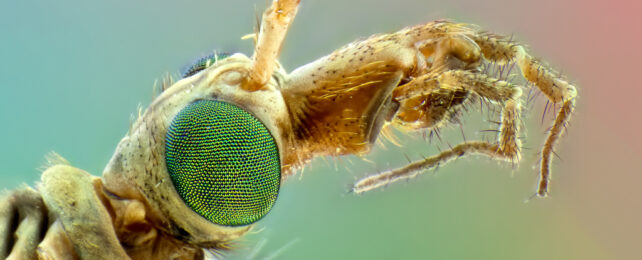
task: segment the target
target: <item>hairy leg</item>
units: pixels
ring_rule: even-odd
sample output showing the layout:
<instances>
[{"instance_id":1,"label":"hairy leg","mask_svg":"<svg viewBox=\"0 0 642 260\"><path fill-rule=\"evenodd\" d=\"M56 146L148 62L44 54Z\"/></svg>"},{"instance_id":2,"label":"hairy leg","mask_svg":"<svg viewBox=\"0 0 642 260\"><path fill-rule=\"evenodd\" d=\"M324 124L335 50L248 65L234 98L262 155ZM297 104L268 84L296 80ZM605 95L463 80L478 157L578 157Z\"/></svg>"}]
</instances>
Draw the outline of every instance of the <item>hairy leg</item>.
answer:
<instances>
[{"instance_id":1,"label":"hairy leg","mask_svg":"<svg viewBox=\"0 0 642 260\"><path fill-rule=\"evenodd\" d=\"M485 75L472 73L467 71L456 70L446 72L439 75L437 80L440 88L451 88L462 87L491 101L503 104L502 121L496 144L480 141L465 142L456 146L437 155L413 162L403 167L372 175L358 181L353 187L353 192L360 193L374 189L396 181L416 176L423 170L447 163L453 159L469 154L479 154L502 160L514 161L519 160L520 144L518 139L521 90L507 82L490 78ZM426 81L422 77L416 80ZM407 84L418 84L412 81Z\"/></svg>"},{"instance_id":2,"label":"hairy leg","mask_svg":"<svg viewBox=\"0 0 642 260\"><path fill-rule=\"evenodd\" d=\"M554 152L554 147L569 121L574 108L575 100L577 93L576 88L564 79L556 72L544 64L527 53L523 46L517 44L501 36L485 34L479 34L470 36L481 48L483 56L491 61L501 63L513 61L518 65L522 74L528 81L532 83L554 104L561 104L561 108L558 113L551 127L541 152L540 178L537 192L538 196L543 197L547 196L550 179L552 156Z\"/></svg>"}]
</instances>

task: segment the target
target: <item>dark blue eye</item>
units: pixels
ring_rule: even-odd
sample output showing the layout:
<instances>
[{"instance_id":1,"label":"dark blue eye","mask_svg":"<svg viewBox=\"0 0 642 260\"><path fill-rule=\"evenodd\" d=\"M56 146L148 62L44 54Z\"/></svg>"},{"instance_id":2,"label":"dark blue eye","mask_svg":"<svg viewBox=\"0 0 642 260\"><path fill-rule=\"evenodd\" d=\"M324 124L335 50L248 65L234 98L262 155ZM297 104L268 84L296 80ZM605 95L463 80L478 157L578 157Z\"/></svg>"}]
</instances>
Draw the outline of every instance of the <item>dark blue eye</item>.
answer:
<instances>
[{"instance_id":1,"label":"dark blue eye","mask_svg":"<svg viewBox=\"0 0 642 260\"><path fill-rule=\"evenodd\" d=\"M230 53L215 53L217 54L212 54L202 58L198 60L192 65L190 66L183 72L182 77L185 78L189 77L201 71L217 62L230 56L232 54Z\"/></svg>"},{"instance_id":2,"label":"dark blue eye","mask_svg":"<svg viewBox=\"0 0 642 260\"><path fill-rule=\"evenodd\" d=\"M192 103L181 110L171 123L166 136L166 149L165 153L168 172L178 193L190 208L213 223L229 226L237 226L250 224L260 219L267 214L275 202L279 191L281 175L281 168L278 147L272 135L260 121L240 107L220 101L205 100Z\"/></svg>"}]
</instances>

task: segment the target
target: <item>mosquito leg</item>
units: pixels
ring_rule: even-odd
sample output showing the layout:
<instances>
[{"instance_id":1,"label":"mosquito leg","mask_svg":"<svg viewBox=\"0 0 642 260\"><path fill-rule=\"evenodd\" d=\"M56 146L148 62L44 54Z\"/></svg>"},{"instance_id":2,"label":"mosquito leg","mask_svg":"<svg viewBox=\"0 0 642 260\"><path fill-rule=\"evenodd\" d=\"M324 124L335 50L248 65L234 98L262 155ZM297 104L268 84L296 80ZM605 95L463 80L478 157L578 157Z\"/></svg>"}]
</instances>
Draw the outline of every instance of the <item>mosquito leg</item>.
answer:
<instances>
[{"instance_id":1,"label":"mosquito leg","mask_svg":"<svg viewBox=\"0 0 642 260\"><path fill-rule=\"evenodd\" d=\"M411 178L425 170L447 163L454 159L471 154L479 154L502 160L514 161L519 160L520 155L518 134L519 130L520 100L521 90L507 82L491 78L485 75L456 70L443 73L438 78L440 88L449 88L462 87L492 101L503 104L501 124L498 136L497 144L480 141L465 142L456 146L437 155L413 162L403 167L372 175L358 181L353 187L353 192L360 193L368 191L402 179Z\"/></svg>"},{"instance_id":2,"label":"mosquito leg","mask_svg":"<svg viewBox=\"0 0 642 260\"><path fill-rule=\"evenodd\" d=\"M522 93L521 89L505 81L492 78L486 75L460 70L455 70L442 73L439 79L441 85L463 86L467 89L492 102L502 104L503 108L500 129L497 138L500 150L506 159L515 162L520 160L520 153L519 148L521 144L517 136L520 130L520 121L521 103L520 98Z\"/></svg>"},{"instance_id":3,"label":"mosquito leg","mask_svg":"<svg viewBox=\"0 0 642 260\"><path fill-rule=\"evenodd\" d=\"M413 162L403 167L387 171L369 176L360 180L353 186L352 191L357 194L372 190L396 181L414 177L419 174L423 170L428 169L445 164L456 158L461 157L467 154L484 154L494 158L504 156L499 150L499 146L486 142L476 141L474 142L468 142L457 145L450 149L442 152L437 155Z\"/></svg>"},{"instance_id":4,"label":"mosquito leg","mask_svg":"<svg viewBox=\"0 0 642 260\"><path fill-rule=\"evenodd\" d=\"M522 74L528 81L532 83L554 104L562 104L561 108L558 113L549 132L541 152L540 178L537 193L541 197L546 197L548 193L551 172L550 167L555 146L560 136L563 132L567 124L574 109L575 99L577 95L576 88L564 79L555 71L527 53L523 46L517 44L500 36L484 34L471 36L480 47L484 56L490 60L496 62L504 62L515 61L519 67Z\"/></svg>"}]
</instances>

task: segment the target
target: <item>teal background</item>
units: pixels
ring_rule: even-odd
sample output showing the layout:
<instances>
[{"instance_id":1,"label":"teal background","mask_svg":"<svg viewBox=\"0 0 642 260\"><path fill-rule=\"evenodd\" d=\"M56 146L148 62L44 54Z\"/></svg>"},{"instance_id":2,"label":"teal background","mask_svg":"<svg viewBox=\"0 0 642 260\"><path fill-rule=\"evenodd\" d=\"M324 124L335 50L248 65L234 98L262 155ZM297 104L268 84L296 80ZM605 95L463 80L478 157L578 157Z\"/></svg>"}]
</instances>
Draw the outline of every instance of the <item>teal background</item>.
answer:
<instances>
[{"instance_id":1,"label":"teal background","mask_svg":"<svg viewBox=\"0 0 642 260\"><path fill-rule=\"evenodd\" d=\"M557 152L562 158L554 163L552 197L524 202L535 191L537 152L551 116L542 124L543 98L526 114L527 148L519 168L478 157L464 158L420 177L357 197L347 192L357 177L406 163L405 155L415 160L463 139L457 126L444 130L444 141L430 144L419 137L401 137L405 147L377 147L366 159L351 157L317 159L301 173L283 183L278 201L269 215L258 224L256 231L239 242L239 252L227 255L233 259L255 258L296 259L641 259L642 209L640 198L642 143L638 100L642 94L639 77L642 21L638 13L642 4L632 1L515 1L501 0L479 1L382 1L304 1L284 46L281 61L289 71L356 39L443 17L476 24L491 31L513 35L579 85L578 111ZM239 39L251 31L267 1L55 1L0 1L0 181L0 189L10 189L37 182L45 154L55 150L78 167L99 175L121 137L125 134L138 105L146 106L152 99L154 82L167 72L177 77L183 67L215 50L251 53L252 42ZM464 124L467 139L484 137L478 130L490 128L482 119L486 113L470 112Z\"/></svg>"}]
</instances>

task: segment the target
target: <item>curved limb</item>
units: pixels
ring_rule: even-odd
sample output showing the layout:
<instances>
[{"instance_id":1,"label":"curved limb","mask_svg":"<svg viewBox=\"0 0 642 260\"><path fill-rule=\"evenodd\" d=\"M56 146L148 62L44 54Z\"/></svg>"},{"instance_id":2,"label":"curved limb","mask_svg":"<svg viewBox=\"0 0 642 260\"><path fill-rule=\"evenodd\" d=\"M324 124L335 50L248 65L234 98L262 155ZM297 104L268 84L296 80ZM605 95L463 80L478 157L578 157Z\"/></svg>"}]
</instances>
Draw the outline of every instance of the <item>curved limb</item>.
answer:
<instances>
[{"instance_id":1,"label":"curved limb","mask_svg":"<svg viewBox=\"0 0 642 260\"><path fill-rule=\"evenodd\" d=\"M84 171L67 165L56 165L47 169L42 175L40 189L44 202L52 214L57 218L79 257L83 259L130 259L121 245L115 233L111 217L98 194L102 187L100 180ZM48 250L57 251L56 247Z\"/></svg>"},{"instance_id":2,"label":"curved limb","mask_svg":"<svg viewBox=\"0 0 642 260\"><path fill-rule=\"evenodd\" d=\"M487 76L466 71L455 70L443 73L436 77L440 88L455 88L462 87L492 101L503 103L502 122L498 135L497 144L480 141L465 142L456 146L437 155L413 162L403 167L372 175L362 179L354 184L352 191L356 193L362 193L402 179L411 178L425 170L449 162L453 159L469 154L479 154L502 160L513 161L520 160L520 143L517 137L519 130L520 100L521 90L507 82L493 79ZM421 77L407 84L420 84L427 81Z\"/></svg>"},{"instance_id":3,"label":"curved limb","mask_svg":"<svg viewBox=\"0 0 642 260\"><path fill-rule=\"evenodd\" d=\"M14 191L0 201L0 258L15 259L32 259L36 258L36 248L43 235L43 231L47 225L47 216L45 207L42 198L38 192L31 188L27 187L22 189Z\"/></svg>"},{"instance_id":4,"label":"curved limb","mask_svg":"<svg viewBox=\"0 0 642 260\"><path fill-rule=\"evenodd\" d=\"M534 84L549 100L555 104L562 104L549 132L541 152L540 178L538 186L537 195L541 197L546 197L548 193L551 172L550 167L555 146L559 138L565 129L569 121L574 109L575 99L577 95L577 89L553 70L528 54L523 46L514 43L502 36L483 34L470 35L481 48L483 55L493 62L506 62L515 61L524 77L530 82Z\"/></svg>"}]
</instances>

